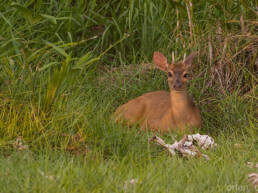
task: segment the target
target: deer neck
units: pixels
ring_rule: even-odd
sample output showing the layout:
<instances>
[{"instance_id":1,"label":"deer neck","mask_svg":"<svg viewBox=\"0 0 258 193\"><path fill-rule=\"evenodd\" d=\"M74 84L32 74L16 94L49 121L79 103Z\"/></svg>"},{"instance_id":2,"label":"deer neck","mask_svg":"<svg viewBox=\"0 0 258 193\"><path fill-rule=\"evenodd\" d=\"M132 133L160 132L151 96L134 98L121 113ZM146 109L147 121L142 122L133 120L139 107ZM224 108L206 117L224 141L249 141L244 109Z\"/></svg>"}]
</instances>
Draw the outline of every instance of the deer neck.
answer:
<instances>
[{"instance_id":1,"label":"deer neck","mask_svg":"<svg viewBox=\"0 0 258 193\"><path fill-rule=\"evenodd\" d=\"M173 119L177 122L185 122L186 118L187 120L188 115L192 113L192 108L193 108L191 99L189 97L187 93L187 91L179 91L181 92L176 91L172 91L170 92L171 104L171 111Z\"/></svg>"}]
</instances>

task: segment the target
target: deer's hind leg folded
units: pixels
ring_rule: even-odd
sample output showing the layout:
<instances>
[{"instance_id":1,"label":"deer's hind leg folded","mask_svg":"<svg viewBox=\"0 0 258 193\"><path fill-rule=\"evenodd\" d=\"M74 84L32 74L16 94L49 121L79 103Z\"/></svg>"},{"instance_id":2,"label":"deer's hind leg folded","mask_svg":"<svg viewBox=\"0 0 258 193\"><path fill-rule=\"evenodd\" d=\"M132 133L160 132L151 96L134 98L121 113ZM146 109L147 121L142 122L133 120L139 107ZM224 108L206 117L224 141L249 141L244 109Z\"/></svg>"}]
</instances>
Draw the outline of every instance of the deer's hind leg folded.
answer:
<instances>
[{"instance_id":1,"label":"deer's hind leg folded","mask_svg":"<svg viewBox=\"0 0 258 193\"><path fill-rule=\"evenodd\" d=\"M140 97L139 97L135 99L134 99L123 105L118 108L115 113L115 119L116 121L121 123L126 122L127 124L127 125L131 126L137 123L141 123L145 112L145 105Z\"/></svg>"}]
</instances>

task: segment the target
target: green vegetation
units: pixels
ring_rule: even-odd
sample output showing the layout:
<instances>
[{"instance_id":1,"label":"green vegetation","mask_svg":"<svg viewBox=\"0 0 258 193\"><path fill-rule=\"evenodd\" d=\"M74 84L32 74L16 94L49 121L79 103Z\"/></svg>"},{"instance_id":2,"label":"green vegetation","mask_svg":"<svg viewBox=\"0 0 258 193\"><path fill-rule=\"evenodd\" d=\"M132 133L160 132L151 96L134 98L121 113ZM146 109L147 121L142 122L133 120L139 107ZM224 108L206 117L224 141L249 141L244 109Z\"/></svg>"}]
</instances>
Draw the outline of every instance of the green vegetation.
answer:
<instances>
[{"instance_id":1,"label":"green vegetation","mask_svg":"<svg viewBox=\"0 0 258 193\"><path fill-rule=\"evenodd\" d=\"M258 170L246 167L246 161L257 162L257 70L258 66L257 51L258 40L257 31L257 1L215 0L129 0L110 1L82 0L1 0L0 7L0 192L149 192L256 192L247 180L247 174ZM196 132L211 135L219 146L213 151L207 153L212 159L208 162L203 159L183 159L179 156L171 157L163 149L147 141L154 133L137 131L137 126L130 129L112 122L111 116L115 109L124 102L149 91L168 89L165 74L151 67L153 51L162 51L171 60L172 51L177 61L194 50L198 53L195 62L193 80L189 86L189 91L194 97L202 112L203 128ZM169 143L180 139L180 135L173 133L162 137ZM136 184L127 183L132 179L138 179Z\"/></svg>"}]
</instances>

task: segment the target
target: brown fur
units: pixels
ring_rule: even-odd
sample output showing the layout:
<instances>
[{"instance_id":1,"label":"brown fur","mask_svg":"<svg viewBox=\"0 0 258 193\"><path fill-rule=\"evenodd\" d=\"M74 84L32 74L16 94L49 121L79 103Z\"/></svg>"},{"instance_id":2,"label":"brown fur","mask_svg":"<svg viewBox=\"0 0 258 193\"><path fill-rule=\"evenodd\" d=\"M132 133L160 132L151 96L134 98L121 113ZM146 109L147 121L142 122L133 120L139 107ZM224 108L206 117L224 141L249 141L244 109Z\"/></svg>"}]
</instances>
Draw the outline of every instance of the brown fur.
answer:
<instances>
[{"instance_id":1,"label":"brown fur","mask_svg":"<svg viewBox=\"0 0 258 193\"><path fill-rule=\"evenodd\" d=\"M167 60L161 53L155 51L153 60L157 67L162 70L168 73L168 83L170 88L170 92L163 91L159 91L147 93L141 96L129 101L128 103L122 105L116 110L115 114L116 120L120 122L125 121L128 125L132 125L138 122L143 130L150 129L154 131L168 132L177 130L180 131L187 131L191 130L196 127L201 127L201 119L199 109L195 105L190 98L187 93L187 83L190 76L185 76L186 72L188 75L189 67L191 66L193 55L188 56L185 61L174 64L168 65Z\"/></svg>"}]
</instances>

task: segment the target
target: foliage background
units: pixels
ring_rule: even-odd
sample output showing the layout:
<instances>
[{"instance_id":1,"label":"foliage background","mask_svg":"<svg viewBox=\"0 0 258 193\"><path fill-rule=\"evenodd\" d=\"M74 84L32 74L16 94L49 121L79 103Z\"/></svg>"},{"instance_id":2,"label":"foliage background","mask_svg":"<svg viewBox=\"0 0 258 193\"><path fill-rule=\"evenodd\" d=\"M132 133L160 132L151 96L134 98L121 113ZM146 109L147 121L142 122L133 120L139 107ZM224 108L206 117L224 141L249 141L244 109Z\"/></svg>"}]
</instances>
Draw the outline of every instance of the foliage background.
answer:
<instances>
[{"instance_id":1,"label":"foliage background","mask_svg":"<svg viewBox=\"0 0 258 193\"><path fill-rule=\"evenodd\" d=\"M248 1L228 0L215 1L211 0L132 0L128 1L80 0L1 0L0 5L0 150L0 182L3 192L45 192L65 191L70 192L131 192L225 192L231 187L254 191L248 184L246 177L248 169L245 165L246 161L257 161L257 47L258 43L257 30L257 2L253 0ZM144 133L115 124L110 118L116 107L133 98L149 91L168 89L165 74L151 67L153 51L161 51L172 61L172 52L177 60L182 60L184 56L194 51L198 52L193 70L194 76L188 91L195 99L202 112L203 127L199 132L212 135L221 147L209 154L213 159L207 163L202 160L183 160L179 158L170 158L147 141L154 133ZM137 177L139 183L125 190L124 181ZM180 138L180 134L170 134L164 137L169 142ZM241 148L236 148L234 144L240 144ZM51 175L55 180L48 179Z\"/></svg>"}]
</instances>

